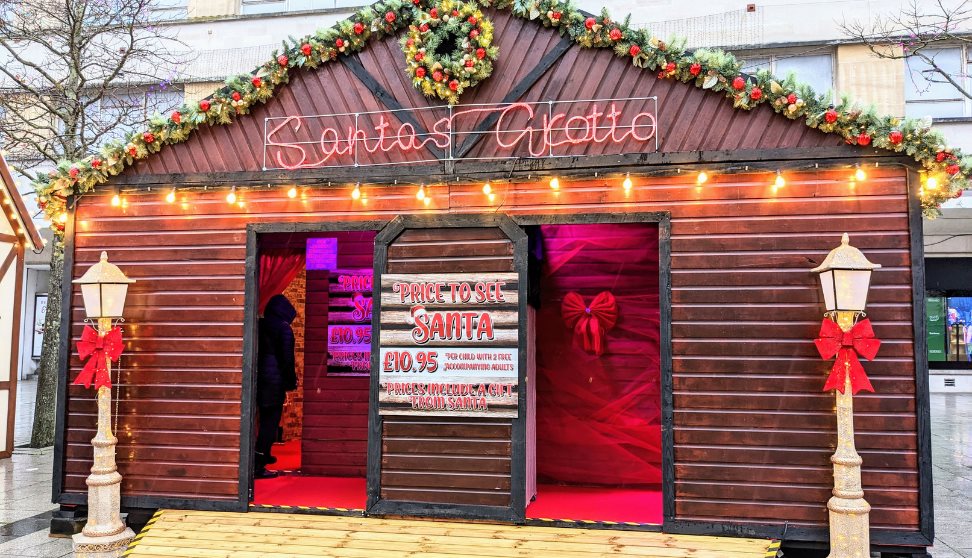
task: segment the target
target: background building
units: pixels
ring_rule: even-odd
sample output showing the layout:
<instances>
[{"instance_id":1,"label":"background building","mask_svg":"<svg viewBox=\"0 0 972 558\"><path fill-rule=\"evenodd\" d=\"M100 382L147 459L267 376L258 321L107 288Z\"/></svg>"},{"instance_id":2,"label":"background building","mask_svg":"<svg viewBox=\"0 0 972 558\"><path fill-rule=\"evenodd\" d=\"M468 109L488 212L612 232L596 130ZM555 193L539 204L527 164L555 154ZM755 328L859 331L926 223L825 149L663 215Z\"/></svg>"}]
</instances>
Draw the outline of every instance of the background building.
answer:
<instances>
[{"instance_id":1,"label":"background building","mask_svg":"<svg viewBox=\"0 0 972 558\"><path fill-rule=\"evenodd\" d=\"M950 145L972 152L972 102L951 85L926 81L921 72L928 67L919 61L878 59L865 45L850 41L840 25L845 22L869 21L907 9L910 2L895 0L859 0L836 3L783 0L750 3L725 0L680 3L670 0L582 0L578 6L594 13L605 7L617 18L629 13L633 24L651 29L658 38L685 37L690 48L719 47L734 52L744 63L744 72L767 68L782 77L791 72L820 92L830 92L873 104L883 113L912 117L927 117L948 136ZM335 23L370 2L366 0L158 0L158 18L171 27L192 52L189 60L165 88L152 87L118 96L122 102L152 106L166 105L174 107L206 97L230 75L251 70L270 57L281 36L299 37ZM932 389L972 389L972 358L967 347L972 344L972 327L972 284L972 209L972 196L967 195L945 205L943 218L926 223L926 255L929 259L928 282L932 298L929 308L941 307L942 321L929 321L932 348L942 352L930 355L933 369ZM966 44L957 43L934 49L935 60L968 87L968 69L972 52ZM32 322L33 295L45 292L43 269L32 268L34 281L28 275L24 323ZM24 179L18 186L32 208L34 195ZM917 5L931 14L937 9L935 2L921 0ZM21 376L33 368L28 354L22 360ZM12 153L11 163L20 163Z\"/></svg>"}]
</instances>

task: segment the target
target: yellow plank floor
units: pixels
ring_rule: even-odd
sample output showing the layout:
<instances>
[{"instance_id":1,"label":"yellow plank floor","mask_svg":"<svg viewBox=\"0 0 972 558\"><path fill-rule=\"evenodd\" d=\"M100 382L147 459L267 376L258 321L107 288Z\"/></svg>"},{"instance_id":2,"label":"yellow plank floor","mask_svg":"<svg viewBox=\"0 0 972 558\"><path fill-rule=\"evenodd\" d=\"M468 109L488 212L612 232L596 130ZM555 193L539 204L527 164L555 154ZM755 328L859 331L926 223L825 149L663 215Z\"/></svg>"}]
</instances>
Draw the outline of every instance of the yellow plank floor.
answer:
<instances>
[{"instance_id":1,"label":"yellow plank floor","mask_svg":"<svg viewBox=\"0 0 972 558\"><path fill-rule=\"evenodd\" d=\"M761 558L777 554L768 540L678 535L629 531L520 526L442 521L387 519L272 513L235 513L165 510L158 513L126 551L125 556L135 558L191 557L196 558L332 557L345 558L444 558L477 557L582 558L630 556L634 557Z\"/></svg>"}]
</instances>

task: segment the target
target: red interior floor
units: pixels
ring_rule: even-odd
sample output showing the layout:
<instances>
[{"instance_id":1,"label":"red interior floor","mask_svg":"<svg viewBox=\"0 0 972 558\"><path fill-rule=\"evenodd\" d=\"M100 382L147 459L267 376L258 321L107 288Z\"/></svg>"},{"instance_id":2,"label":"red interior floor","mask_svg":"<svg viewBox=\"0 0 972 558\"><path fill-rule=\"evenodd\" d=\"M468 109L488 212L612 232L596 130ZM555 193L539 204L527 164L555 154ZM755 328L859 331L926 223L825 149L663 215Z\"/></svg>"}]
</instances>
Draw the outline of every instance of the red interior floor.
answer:
<instances>
[{"instance_id":1,"label":"red interior floor","mask_svg":"<svg viewBox=\"0 0 972 558\"><path fill-rule=\"evenodd\" d=\"M526 511L526 518L539 518L643 523L650 524L661 524L663 520L662 497L661 489L588 487L574 486L546 485L540 484L535 501L529 504Z\"/></svg>"},{"instance_id":2,"label":"red interior floor","mask_svg":"<svg viewBox=\"0 0 972 558\"><path fill-rule=\"evenodd\" d=\"M274 444L271 451L272 455L277 458L277 462L272 465L267 465L267 469L279 471L295 471L300 469L301 465L301 442L299 438L287 442Z\"/></svg>"},{"instance_id":3,"label":"red interior floor","mask_svg":"<svg viewBox=\"0 0 972 558\"><path fill-rule=\"evenodd\" d=\"M254 482L254 504L278 506L282 505L337 508L362 509L366 506L366 480L362 478L296 476L292 475L282 475L272 479L259 479Z\"/></svg>"}]
</instances>

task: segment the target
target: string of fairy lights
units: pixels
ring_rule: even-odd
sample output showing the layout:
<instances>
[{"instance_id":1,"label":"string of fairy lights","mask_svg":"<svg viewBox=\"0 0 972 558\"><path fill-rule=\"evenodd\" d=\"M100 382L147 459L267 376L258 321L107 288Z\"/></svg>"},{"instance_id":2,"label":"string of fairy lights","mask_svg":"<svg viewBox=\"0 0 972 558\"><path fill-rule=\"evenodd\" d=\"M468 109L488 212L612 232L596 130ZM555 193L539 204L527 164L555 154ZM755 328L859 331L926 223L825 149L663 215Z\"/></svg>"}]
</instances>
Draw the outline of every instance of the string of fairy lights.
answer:
<instances>
[{"instance_id":1,"label":"string of fairy lights","mask_svg":"<svg viewBox=\"0 0 972 558\"><path fill-rule=\"evenodd\" d=\"M415 200L428 207L432 204L433 196L432 191L441 186L435 183L422 183L414 184L395 181L394 186L415 185ZM786 187L787 181L782 169L768 170L769 178L766 182L774 195ZM848 188L851 192L855 191L857 184L867 180L867 173L864 166L859 163L850 167L851 171L847 179ZM368 205L369 199L361 181L348 185L350 199L364 206ZM938 177L922 174L918 195L922 196L927 192L935 191L941 186ZM199 190L200 187L172 187L163 190L163 200L169 204L176 204L179 200L178 191ZM231 186L225 196L226 204L244 206L242 195L243 187ZM694 182L697 188L701 189L713 179L713 175L718 174L713 170L694 170L695 177ZM497 188L492 181L488 180L482 183L482 193L489 204L495 204L497 200ZM635 187L631 172L607 180L620 180L620 190L628 196ZM544 177L552 193L559 194L564 188L561 177L557 176ZM113 207L123 208L128 206L128 201L120 189L116 190L109 203ZM295 199L301 196L301 190L295 185L283 186L287 198ZM58 216L58 222L66 223L69 217L66 211ZM681 175L683 170L677 169L676 174ZM744 172L752 172L747 165ZM249 189L257 190L263 187L254 187ZM211 187L202 187L203 191ZM543 183L533 180L532 183ZM880 165L876 162L874 168Z\"/></svg>"}]
</instances>

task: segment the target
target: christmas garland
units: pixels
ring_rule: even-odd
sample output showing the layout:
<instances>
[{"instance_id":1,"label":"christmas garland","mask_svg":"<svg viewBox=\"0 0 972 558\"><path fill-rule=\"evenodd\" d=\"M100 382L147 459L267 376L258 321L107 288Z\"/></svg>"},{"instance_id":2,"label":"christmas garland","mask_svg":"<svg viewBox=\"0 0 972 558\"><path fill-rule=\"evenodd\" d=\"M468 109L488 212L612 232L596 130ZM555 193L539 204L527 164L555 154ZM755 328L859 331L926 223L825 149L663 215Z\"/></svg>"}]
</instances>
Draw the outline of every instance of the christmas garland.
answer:
<instances>
[{"instance_id":1,"label":"christmas garland","mask_svg":"<svg viewBox=\"0 0 972 558\"><path fill-rule=\"evenodd\" d=\"M427 97L436 97L453 105L457 103L459 95L467 88L475 85L491 74L498 51L493 45L493 25L483 14L475 2L455 2L451 0L445 0L427 11L418 8L418 20L410 25L402 41L402 46L407 62L406 70L412 79L415 87Z\"/></svg>"},{"instance_id":2,"label":"christmas garland","mask_svg":"<svg viewBox=\"0 0 972 558\"><path fill-rule=\"evenodd\" d=\"M967 188L972 160L946 147L943 135L930 129L928 121L877 115L873 108L862 108L843 98L833 106L826 96L816 94L809 86L797 84L792 75L781 80L762 70L753 75L742 75L740 63L729 53L703 48L687 54L681 41L665 42L651 36L646 30L631 28L627 21L613 21L604 10L598 17L580 12L569 3L558 0L480 0L481 6L512 10L513 15L552 27L584 48L611 48L618 56L628 58L635 66L655 71L660 79L674 79L725 95L737 109L749 110L765 102L789 119L803 119L808 126L843 137L846 143L885 149L910 155L922 166L928 179L920 194L925 215L938 215L938 205ZM371 39L377 40L420 22L426 10L444 4L435 0L386 0L362 9L344 21L302 39L285 41L279 54L249 74L231 77L212 96L168 114L151 117L147 130L129 135L127 141L106 143L97 154L75 162L61 162L45 179L34 182L38 204L52 223L58 237L63 235L67 196L87 193L133 164L168 145L184 141L202 125L229 124L255 104L268 102L277 86L287 83L291 69L315 67L363 49Z\"/></svg>"}]
</instances>

